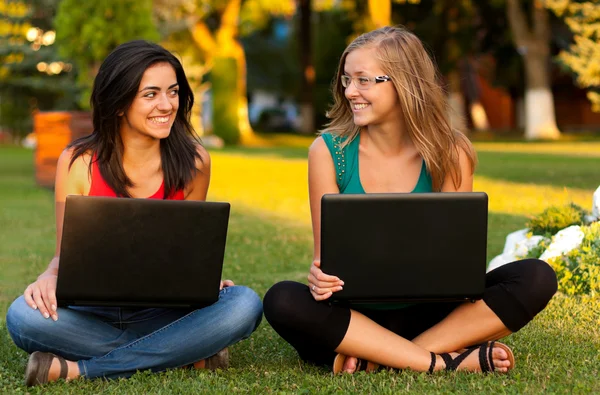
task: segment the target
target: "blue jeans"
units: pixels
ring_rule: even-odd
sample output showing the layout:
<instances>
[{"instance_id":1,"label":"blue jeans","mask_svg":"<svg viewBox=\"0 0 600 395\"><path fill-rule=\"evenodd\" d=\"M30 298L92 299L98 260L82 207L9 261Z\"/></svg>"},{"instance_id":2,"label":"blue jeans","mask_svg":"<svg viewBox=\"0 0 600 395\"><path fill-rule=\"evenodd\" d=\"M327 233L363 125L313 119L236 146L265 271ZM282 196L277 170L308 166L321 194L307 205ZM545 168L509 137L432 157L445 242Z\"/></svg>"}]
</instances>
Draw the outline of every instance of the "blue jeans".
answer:
<instances>
[{"instance_id":1,"label":"blue jeans","mask_svg":"<svg viewBox=\"0 0 600 395\"><path fill-rule=\"evenodd\" d=\"M132 376L136 371L149 370L155 372L187 365L214 355L222 349L250 336L262 320L262 304L258 295L251 289L241 286L231 286L220 291L219 300L212 305L198 310L184 310L157 308L143 309L93 307L58 308L58 321L43 318L38 310L34 310L25 303L23 295L16 299L9 308L6 319L7 328L13 340L18 347L30 353L37 351L51 352L73 361L77 361L82 376L89 378L100 377L112 378Z\"/></svg>"}]
</instances>

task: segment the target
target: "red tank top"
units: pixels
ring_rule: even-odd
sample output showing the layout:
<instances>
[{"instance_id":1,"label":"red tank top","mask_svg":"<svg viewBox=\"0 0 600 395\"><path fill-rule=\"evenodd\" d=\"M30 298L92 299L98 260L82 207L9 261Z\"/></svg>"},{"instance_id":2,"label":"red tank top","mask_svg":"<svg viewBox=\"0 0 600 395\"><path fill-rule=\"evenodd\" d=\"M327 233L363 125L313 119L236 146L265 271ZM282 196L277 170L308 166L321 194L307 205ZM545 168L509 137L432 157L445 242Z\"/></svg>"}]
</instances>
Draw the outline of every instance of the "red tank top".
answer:
<instances>
[{"instance_id":1,"label":"red tank top","mask_svg":"<svg viewBox=\"0 0 600 395\"><path fill-rule=\"evenodd\" d=\"M116 193L112 189L103 178L94 155L92 166L91 186L90 184L89 196L117 197ZM151 199L163 199L164 191L164 179L158 190L151 196L147 198ZM166 200L184 200L184 194L183 190L178 190L171 194Z\"/></svg>"}]
</instances>

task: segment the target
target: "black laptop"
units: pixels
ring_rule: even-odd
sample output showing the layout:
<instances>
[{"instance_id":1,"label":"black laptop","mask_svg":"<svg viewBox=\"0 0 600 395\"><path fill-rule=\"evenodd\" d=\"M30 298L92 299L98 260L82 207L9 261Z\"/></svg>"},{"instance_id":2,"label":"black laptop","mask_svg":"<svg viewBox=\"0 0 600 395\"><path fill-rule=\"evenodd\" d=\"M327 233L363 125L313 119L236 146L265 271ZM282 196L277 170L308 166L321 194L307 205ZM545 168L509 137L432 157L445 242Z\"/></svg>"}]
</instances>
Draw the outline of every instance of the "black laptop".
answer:
<instances>
[{"instance_id":1,"label":"black laptop","mask_svg":"<svg viewBox=\"0 0 600 395\"><path fill-rule=\"evenodd\" d=\"M476 300L482 297L485 285L488 207L488 199L485 193L474 192L470 193L346 194L324 195L322 199L321 232L321 268L325 273L337 276L345 282L343 290L332 295L332 301L340 303L366 303Z\"/></svg>"},{"instance_id":2,"label":"black laptop","mask_svg":"<svg viewBox=\"0 0 600 395\"><path fill-rule=\"evenodd\" d=\"M67 196L62 236L57 287L58 305L141 307L169 307L192 308L210 305L218 299L230 209L229 203L146 199Z\"/></svg>"}]
</instances>

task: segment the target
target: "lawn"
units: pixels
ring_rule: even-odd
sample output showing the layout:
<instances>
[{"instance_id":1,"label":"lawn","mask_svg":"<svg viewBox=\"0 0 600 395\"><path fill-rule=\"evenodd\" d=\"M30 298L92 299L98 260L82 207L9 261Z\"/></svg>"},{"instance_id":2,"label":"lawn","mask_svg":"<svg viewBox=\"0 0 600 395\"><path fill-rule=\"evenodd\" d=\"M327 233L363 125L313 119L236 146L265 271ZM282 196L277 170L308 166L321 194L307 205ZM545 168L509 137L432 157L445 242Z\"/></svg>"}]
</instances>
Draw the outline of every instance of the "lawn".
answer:
<instances>
[{"instance_id":1,"label":"lawn","mask_svg":"<svg viewBox=\"0 0 600 395\"><path fill-rule=\"evenodd\" d=\"M515 352L516 369L508 375L486 375L457 373L423 374L413 372L362 374L335 377L327 370L302 363L293 349L278 337L265 320L251 338L232 347L231 370L220 372L203 372L178 369L159 374L139 373L127 380L61 382L34 389L29 393L202 393L206 392L303 393L394 393L403 392L426 393L438 392L449 393L600 393L600 300L583 297L567 297L557 294L544 312L520 332L505 339ZM213 171L209 200L231 201L232 209L225 265L225 277L250 286L262 296L273 283L286 279L305 281L312 250L306 179L306 145L300 138L294 146L285 148L240 148L212 151ZM538 213L548 206L573 201L589 209L593 190L600 184L600 145L598 141L531 144L513 142L497 143L487 141L475 144L479 152L480 165L475 180L475 189L489 193L490 206L488 260L501 252L506 234L523 227L528 216ZM35 186L31 152L25 149L0 146L0 393L25 393L23 374L27 356L13 345L4 326L4 316L9 304L45 267L54 251L53 192Z\"/></svg>"}]
</instances>

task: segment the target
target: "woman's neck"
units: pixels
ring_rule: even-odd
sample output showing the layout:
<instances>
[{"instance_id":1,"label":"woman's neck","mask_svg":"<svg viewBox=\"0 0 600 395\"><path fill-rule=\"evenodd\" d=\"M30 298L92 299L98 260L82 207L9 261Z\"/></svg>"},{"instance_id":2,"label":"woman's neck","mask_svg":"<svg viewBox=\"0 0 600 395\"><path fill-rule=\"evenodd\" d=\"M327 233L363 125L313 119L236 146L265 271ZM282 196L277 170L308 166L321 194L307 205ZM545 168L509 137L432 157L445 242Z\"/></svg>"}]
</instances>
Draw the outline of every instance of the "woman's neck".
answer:
<instances>
[{"instance_id":1,"label":"woman's neck","mask_svg":"<svg viewBox=\"0 0 600 395\"><path fill-rule=\"evenodd\" d=\"M146 136L139 135L135 136L122 132L121 137L123 145L123 166L126 167L140 168L150 166L160 168L160 140L150 138Z\"/></svg>"},{"instance_id":2,"label":"woman's neck","mask_svg":"<svg viewBox=\"0 0 600 395\"><path fill-rule=\"evenodd\" d=\"M393 156L414 148L414 144L404 127L395 123L396 124L378 125L369 125L361 129L361 144L372 149L376 150L384 156Z\"/></svg>"}]
</instances>

